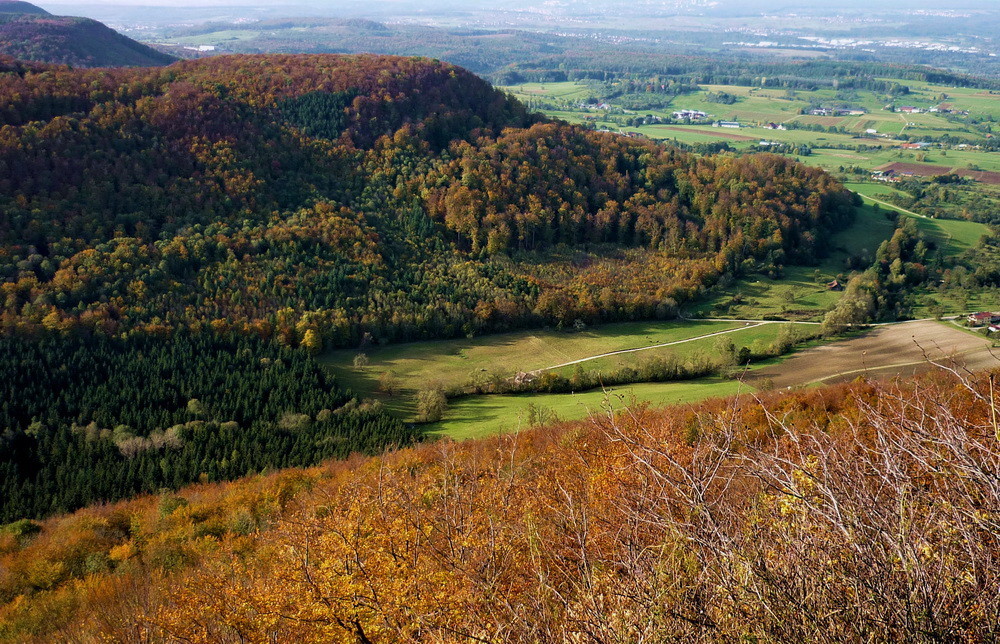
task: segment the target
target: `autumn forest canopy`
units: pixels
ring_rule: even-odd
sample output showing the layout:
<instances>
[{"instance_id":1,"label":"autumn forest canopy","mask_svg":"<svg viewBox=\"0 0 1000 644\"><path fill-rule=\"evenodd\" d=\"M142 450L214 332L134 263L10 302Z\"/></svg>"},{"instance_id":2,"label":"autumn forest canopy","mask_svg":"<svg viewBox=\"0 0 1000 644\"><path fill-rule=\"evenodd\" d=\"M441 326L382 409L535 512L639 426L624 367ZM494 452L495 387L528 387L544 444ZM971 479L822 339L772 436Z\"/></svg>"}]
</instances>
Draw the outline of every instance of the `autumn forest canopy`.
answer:
<instances>
[{"instance_id":1,"label":"autumn forest canopy","mask_svg":"<svg viewBox=\"0 0 1000 644\"><path fill-rule=\"evenodd\" d=\"M675 319L678 340L640 350L709 339L723 356L730 391L747 391L733 373L784 351L738 349L726 332L755 333L784 347L908 314L908 290L944 280L945 240L929 241L918 221L892 213L854 222L861 198L822 170L768 152L736 153L729 146L677 147L546 118L466 70L433 59L362 55L218 56L153 68L81 69L0 57L0 642L473 641L873 641L890 632L922 641L990 641L1000 621L997 500L998 428L992 377L940 372L893 383L863 382L656 409L610 394L588 420L471 442L435 441L429 427L468 387L420 389L411 423L392 404L393 372L380 373L378 399L362 391L370 355L432 345L467 360L457 341L388 348L392 343L456 339L545 327L548 338L579 338L591 324ZM730 284L780 276L794 265L830 303L807 333L761 321L703 319L704 336L684 314ZM713 373L683 368L677 356L658 356L641 369L584 373L579 360L509 377L477 366L475 377L507 392L574 391L672 373ZM842 262L854 274L829 286L819 268ZM334 371L321 353L335 348L355 369ZM961 261L994 257L995 235ZM637 351L603 349L595 340L584 361ZM839 233L854 224L866 239L848 246ZM992 258L975 273L995 278Z\"/></svg>"},{"instance_id":2,"label":"autumn forest canopy","mask_svg":"<svg viewBox=\"0 0 1000 644\"><path fill-rule=\"evenodd\" d=\"M853 213L850 195L827 175L775 155L697 157L668 148L544 121L475 76L443 63L419 59L354 56L260 56L217 58L149 70L83 71L7 62L0 78L0 272L4 299L0 324L5 330L105 333L230 329L297 345L310 327L330 346L354 346L367 332L380 342L478 333L575 317L595 320L646 316L667 298L682 302L723 273L813 260L824 253L827 234L849 223ZM606 285L546 279L547 252L565 246L605 261L628 249L642 250L621 280ZM657 287L638 294L622 286L653 272Z\"/></svg>"},{"instance_id":3,"label":"autumn forest canopy","mask_svg":"<svg viewBox=\"0 0 1000 644\"><path fill-rule=\"evenodd\" d=\"M853 220L853 197L828 175L777 155L705 156L545 120L467 71L429 59L363 56L250 56L216 58L153 69L79 70L3 59L0 79L0 330L4 335L0 361L4 395L0 416L0 522L40 516L202 479L216 480L419 441L422 433L357 400L312 357L322 348L353 347L416 339L470 336L525 327L671 316L721 277L814 261L828 251L829 235Z\"/></svg>"}]
</instances>

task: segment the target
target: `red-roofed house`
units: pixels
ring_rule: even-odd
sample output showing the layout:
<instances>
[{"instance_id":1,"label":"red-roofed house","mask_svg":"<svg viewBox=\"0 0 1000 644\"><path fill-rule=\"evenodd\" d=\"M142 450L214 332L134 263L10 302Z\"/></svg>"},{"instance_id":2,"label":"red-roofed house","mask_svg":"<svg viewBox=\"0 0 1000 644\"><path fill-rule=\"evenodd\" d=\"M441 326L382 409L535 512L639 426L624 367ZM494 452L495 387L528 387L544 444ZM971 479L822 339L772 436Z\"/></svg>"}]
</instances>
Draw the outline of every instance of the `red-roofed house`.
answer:
<instances>
[{"instance_id":1,"label":"red-roofed house","mask_svg":"<svg viewBox=\"0 0 1000 644\"><path fill-rule=\"evenodd\" d=\"M994 323L1000 322L1000 314L989 312L977 312L969 315L967 319L969 326L982 326Z\"/></svg>"}]
</instances>

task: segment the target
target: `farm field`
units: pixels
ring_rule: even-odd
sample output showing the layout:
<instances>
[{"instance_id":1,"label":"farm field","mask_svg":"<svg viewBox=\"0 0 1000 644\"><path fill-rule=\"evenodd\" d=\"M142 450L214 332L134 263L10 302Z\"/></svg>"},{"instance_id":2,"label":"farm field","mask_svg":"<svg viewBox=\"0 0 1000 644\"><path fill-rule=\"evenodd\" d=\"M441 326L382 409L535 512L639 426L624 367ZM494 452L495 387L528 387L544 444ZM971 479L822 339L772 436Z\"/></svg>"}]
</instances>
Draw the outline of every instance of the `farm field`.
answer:
<instances>
[{"instance_id":1,"label":"farm field","mask_svg":"<svg viewBox=\"0 0 1000 644\"><path fill-rule=\"evenodd\" d=\"M745 376L748 383L759 385L765 381L779 388L808 385L829 384L851 380L862 375L910 375L934 369L928 359L944 364L954 363L972 370L1000 367L1000 353L996 357L991 353L992 341L956 327L953 323L927 320L909 322L877 327L861 336L808 348L775 365L753 370Z\"/></svg>"},{"instance_id":2,"label":"farm field","mask_svg":"<svg viewBox=\"0 0 1000 644\"><path fill-rule=\"evenodd\" d=\"M684 382L658 383L643 383L573 394L537 394L470 396L451 401L446 417L443 421L425 426L434 435L460 440L518 431L529 428L529 405L534 405L547 419L576 420L611 410L621 410L636 403L646 402L654 406L663 406L698 402L710 398L723 397L755 391L754 387L737 381L718 378L705 378Z\"/></svg>"},{"instance_id":3,"label":"farm field","mask_svg":"<svg viewBox=\"0 0 1000 644\"><path fill-rule=\"evenodd\" d=\"M577 332L547 331L528 331L488 336L482 338L422 342L394 345L368 353L370 364L361 371L352 365L357 351L339 351L328 354L323 361L357 395L378 398L392 410L404 417L412 416L414 409L413 396L419 390L433 385L447 389L463 387L475 378L512 376L519 372L533 371L604 353L679 341L728 330L741 328L744 324L731 322L691 321L657 322L653 321L602 325ZM399 392L392 396L379 395L379 376L391 371L399 384Z\"/></svg>"},{"instance_id":4,"label":"farm field","mask_svg":"<svg viewBox=\"0 0 1000 644\"><path fill-rule=\"evenodd\" d=\"M995 368L1000 364L1000 353L995 357L991 352L992 343L983 337L946 322L920 320L878 327L861 335L830 343L817 344L791 355L771 360L751 368L740 380L706 378L682 382L637 384L573 394L549 394L470 396L452 401L444 421L426 426L432 434L460 440L529 428L531 417L548 419L573 420L644 402L654 406L689 403L712 398L753 392L760 388L788 388L845 382L861 376L880 377L907 376L935 369L928 359L947 365L961 365L972 370Z\"/></svg>"},{"instance_id":5,"label":"farm field","mask_svg":"<svg viewBox=\"0 0 1000 644\"><path fill-rule=\"evenodd\" d=\"M669 356L674 356L682 360L715 353L717 344L732 342L738 347L758 348L762 353L772 344L785 329L801 329L805 331L813 330L814 325L786 322L764 322L760 323L745 323L744 328L700 341L689 342L672 346L655 347L639 352L613 355L593 359L577 364L586 371L607 373L628 367L635 367L638 361ZM554 370L558 374L570 378L577 365L568 365Z\"/></svg>"},{"instance_id":6,"label":"farm field","mask_svg":"<svg viewBox=\"0 0 1000 644\"><path fill-rule=\"evenodd\" d=\"M897 149L904 140L897 138L904 134L909 141L946 135L972 143L982 140L991 131L974 124L979 120L1000 118L1000 93L896 80L910 88L910 93L890 99L867 90L849 91L843 94L831 89L785 91L779 89L721 85L702 85L700 91L673 97L669 106L657 109L619 109L610 98L611 110L581 109L580 104L588 99L601 100L603 84L586 82L538 83L510 86L503 89L523 100L538 102L550 116L576 123L590 122L613 131L639 132L651 138L693 144L724 140L737 149L764 140L794 145L810 145L815 153L800 160L832 170L845 165L858 165L870 169L887 163L917 161L915 153ZM920 152L929 158L922 161L958 169L974 166L984 171L1000 171L1000 154L969 149L931 150ZM629 126L628 116L652 116L669 119L673 111L681 109L699 110L708 113L708 120L738 120L745 126L738 130L725 130L705 124L657 124ZM814 116L804 113L819 104L845 104L868 111L863 115L831 116ZM892 112L885 109L887 101L899 106L910 105L923 109L945 106L957 114ZM709 101L710 94L728 94L737 98L735 103L723 104ZM806 125L841 128L843 132L795 129ZM788 130L772 130L761 127L771 122L787 124ZM884 137L858 137L873 128ZM963 110L969 110L968 117L958 113Z\"/></svg>"}]
</instances>

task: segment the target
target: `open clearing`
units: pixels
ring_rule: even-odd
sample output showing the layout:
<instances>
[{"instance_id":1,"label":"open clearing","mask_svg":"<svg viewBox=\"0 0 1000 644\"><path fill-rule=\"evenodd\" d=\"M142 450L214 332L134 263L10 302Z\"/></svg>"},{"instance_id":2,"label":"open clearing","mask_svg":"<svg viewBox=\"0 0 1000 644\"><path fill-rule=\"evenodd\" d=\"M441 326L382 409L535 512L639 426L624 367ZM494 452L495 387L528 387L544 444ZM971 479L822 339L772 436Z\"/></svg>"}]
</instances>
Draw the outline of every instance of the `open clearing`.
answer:
<instances>
[{"instance_id":1,"label":"open clearing","mask_svg":"<svg viewBox=\"0 0 1000 644\"><path fill-rule=\"evenodd\" d=\"M942 246L948 255L954 256L975 245L989 230L986 225L971 221L947 219L933 219L904 209L879 198L898 191L887 185L882 185L859 183L848 183L844 186L860 194L866 202L879 204L883 209L891 209L913 218L916 222L919 230L933 239Z\"/></svg>"},{"instance_id":2,"label":"open clearing","mask_svg":"<svg viewBox=\"0 0 1000 644\"><path fill-rule=\"evenodd\" d=\"M806 349L781 362L749 373L745 378L751 385L758 385L767 379L777 387L785 387L842 382L864 375L910 375L934 369L929 360L949 365L953 363L975 370L1000 366L1000 353L993 355L990 350L992 343L985 338L966 332L950 323L922 320L878 327L859 337Z\"/></svg>"},{"instance_id":3,"label":"open clearing","mask_svg":"<svg viewBox=\"0 0 1000 644\"><path fill-rule=\"evenodd\" d=\"M533 371L600 354L685 340L730 329L743 328L743 323L699 321L653 321L600 325L578 332L547 330L509 333L479 338L421 342L389 346L368 352L370 364L361 371L352 365L356 351L338 351L327 355L324 363L335 371L337 377L357 395L377 398L404 418L413 414L413 395L422 388L439 385L445 389L464 386L477 377L493 374L509 377L520 371ZM392 396L379 396L379 376L391 371L398 380L400 391ZM704 341L710 347L715 337Z\"/></svg>"},{"instance_id":4,"label":"open clearing","mask_svg":"<svg viewBox=\"0 0 1000 644\"><path fill-rule=\"evenodd\" d=\"M705 378L682 382L635 384L574 394L537 394L470 396L450 401L445 420L425 427L434 435L444 436L458 440L483 437L500 433L508 433L528 429L528 414L529 404L553 414L557 420L576 420L611 410L620 410L638 403L647 402L654 406L661 406L690 403L716 397L723 397L755 391L751 385L737 381L718 378Z\"/></svg>"}]
</instances>

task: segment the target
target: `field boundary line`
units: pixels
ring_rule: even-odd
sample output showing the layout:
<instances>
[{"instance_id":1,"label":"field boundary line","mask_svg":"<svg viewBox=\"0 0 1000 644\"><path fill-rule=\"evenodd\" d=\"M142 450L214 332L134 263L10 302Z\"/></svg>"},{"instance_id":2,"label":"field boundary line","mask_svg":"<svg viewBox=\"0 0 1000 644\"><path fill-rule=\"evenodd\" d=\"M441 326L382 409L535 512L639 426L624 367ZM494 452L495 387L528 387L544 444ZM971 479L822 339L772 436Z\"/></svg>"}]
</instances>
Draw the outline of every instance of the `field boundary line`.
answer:
<instances>
[{"instance_id":1,"label":"field boundary line","mask_svg":"<svg viewBox=\"0 0 1000 644\"><path fill-rule=\"evenodd\" d=\"M826 381L835 378L862 373L873 373L882 370L925 364L937 365L935 361L929 358L925 358L920 360L883 365L876 367L867 367L839 372L805 383L799 386L808 386L816 384L827 385ZM945 357L945 360L955 360L964 356L977 353L983 350L983 348L972 348L958 352L952 352ZM937 362L944 362L940 360Z\"/></svg>"},{"instance_id":2,"label":"field boundary line","mask_svg":"<svg viewBox=\"0 0 1000 644\"><path fill-rule=\"evenodd\" d=\"M769 324L782 323L775 321L742 321L749 323L745 326L715 332L681 340L641 347L614 351L587 357L556 365L538 369L528 373L535 374L578 364L585 362L612 356L649 350L672 346L694 341L736 332ZM723 320L727 322L742 322L739 320Z\"/></svg>"}]
</instances>

